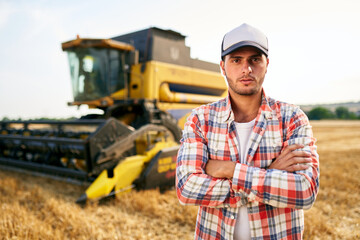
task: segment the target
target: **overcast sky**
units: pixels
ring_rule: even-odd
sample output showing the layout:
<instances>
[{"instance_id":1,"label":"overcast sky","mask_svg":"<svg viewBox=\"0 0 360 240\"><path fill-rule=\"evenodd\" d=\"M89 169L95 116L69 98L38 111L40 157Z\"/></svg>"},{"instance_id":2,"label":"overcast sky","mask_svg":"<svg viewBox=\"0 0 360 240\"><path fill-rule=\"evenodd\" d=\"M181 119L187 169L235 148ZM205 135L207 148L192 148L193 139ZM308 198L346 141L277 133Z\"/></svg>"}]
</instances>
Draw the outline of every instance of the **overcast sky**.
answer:
<instances>
[{"instance_id":1,"label":"overcast sky","mask_svg":"<svg viewBox=\"0 0 360 240\"><path fill-rule=\"evenodd\" d=\"M220 44L224 34L244 22L259 28L269 37L269 55L270 63L264 85L267 95L282 101L298 104L330 103L352 101L360 101L360 1L354 0L333 1L329 0L294 1L290 0L236 1L216 0L151 1L107 0L98 1L92 0L51 1L43 0L22 1L0 0L0 120L5 116L11 118L62 117L79 116L87 111L86 107L79 108L67 106L67 102L72 101L72 93L67 58L66 54L61 50L61 43L75 38L78 33L82 37L108 38L154 26L179 32L187 37L186 44L191 47L191 57L218 63L220 59Z\"/></svg>"}]
</instances>

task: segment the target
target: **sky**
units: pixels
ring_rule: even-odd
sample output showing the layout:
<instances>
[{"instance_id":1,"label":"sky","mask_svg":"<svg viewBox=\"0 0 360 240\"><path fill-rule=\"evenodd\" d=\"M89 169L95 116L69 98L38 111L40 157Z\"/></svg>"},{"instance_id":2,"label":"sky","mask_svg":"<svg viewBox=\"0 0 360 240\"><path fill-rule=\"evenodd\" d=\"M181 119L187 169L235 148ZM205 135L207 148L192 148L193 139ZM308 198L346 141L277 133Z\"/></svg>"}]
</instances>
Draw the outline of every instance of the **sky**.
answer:
<instances>
[{"instance_id":1,"label":"sky","mask_svg":"<svg viewBox=\"0 0 360 240\"><path fill-rule=\"evenodd\" d=\"M224 34L245 22L259 29L266 34L269 40L269 66L263 87L267 95L279 100L297 104L310 104L360 101L360 0L304 0L300 1L288 0L260 0L256 1L230 0L154 0L150 1L144 0L105 0L99 1L61 0L0 0L0 120L4 117L28 119L42 117L62 118L77 117L90 112L85 105L79 108L66 106L73 99L67 55L61 48L61 43L75 38L78 33L80 37L101 38L108 38L152 27L174 30L186 36L186 45L191 47L191 57L216 63L220 62L220 46Z\"/></svg>"}]
</instances>

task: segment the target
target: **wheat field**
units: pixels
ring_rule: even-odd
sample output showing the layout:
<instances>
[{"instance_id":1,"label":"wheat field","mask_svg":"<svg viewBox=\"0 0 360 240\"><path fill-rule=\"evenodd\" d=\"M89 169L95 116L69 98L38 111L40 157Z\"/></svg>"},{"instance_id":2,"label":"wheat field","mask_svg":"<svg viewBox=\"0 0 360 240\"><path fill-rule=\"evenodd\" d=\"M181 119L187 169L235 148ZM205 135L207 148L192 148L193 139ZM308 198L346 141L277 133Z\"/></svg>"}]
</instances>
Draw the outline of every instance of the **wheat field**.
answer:
<instances>
[{"instance_id":1,"label":"wheat field","mask_svg":"<svg viewBox=\"0 0 360 240\"><path fill-rule=\"evenodd\" d=\"M178 203L174 189L162 194L155 190L126 193L121 199L113 199L105 202L88 204L83 207L75 204L75 200L85 191L85 187L42 177L37 177L22 173L2 170L0 166L0 239L167 239L193 239L193 234L197 211L196 207L182 206ZM312 209L305 212L305 226L304 239L360 239L360 121L316 121L312 122L315 137L318 139L317 145L321 164L320 189L318 197Z\"/></svg>"}]
</instances>

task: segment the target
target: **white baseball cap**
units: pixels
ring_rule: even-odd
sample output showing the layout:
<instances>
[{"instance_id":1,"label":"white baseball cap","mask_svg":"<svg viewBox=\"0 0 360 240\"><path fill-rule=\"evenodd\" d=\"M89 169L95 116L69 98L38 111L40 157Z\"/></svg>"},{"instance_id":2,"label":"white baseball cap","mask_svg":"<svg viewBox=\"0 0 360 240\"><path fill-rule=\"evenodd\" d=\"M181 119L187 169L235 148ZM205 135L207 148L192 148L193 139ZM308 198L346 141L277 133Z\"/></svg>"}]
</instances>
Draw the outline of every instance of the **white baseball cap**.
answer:
<instances>
[{"instance_id":1,"label":"white baseball cap","mask_svg":"<svg viewBox=\"0 0 360 240\"><path fill-rule=\"evenodd\" d=\"M230 53L241 47L250 46L255 47L262 51L268 57L268 40L266 36L259 30L245 23L225 34L222 42L221 53L221 58L223 58Z\"/></svg>"}]
</instances>

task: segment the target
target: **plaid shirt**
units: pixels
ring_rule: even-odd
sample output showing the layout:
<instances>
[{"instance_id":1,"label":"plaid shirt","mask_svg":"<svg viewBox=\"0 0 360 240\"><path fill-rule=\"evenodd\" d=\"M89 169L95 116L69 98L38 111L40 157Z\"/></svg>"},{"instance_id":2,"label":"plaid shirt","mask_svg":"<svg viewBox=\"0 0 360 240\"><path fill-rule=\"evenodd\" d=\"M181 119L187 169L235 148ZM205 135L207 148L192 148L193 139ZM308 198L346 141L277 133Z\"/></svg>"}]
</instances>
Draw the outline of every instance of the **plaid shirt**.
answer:
<instances>
[{"instance_id":1,"label":"plaid shirt","mask_svg":"<svg viewBox=\"0 0 360 240\"><path fill-rule=\"evenodd\" d=\"M247 206L252 239L302 239L304 227L304 220L303 209L309 209L314 203L319 188L319 162L311 127L305 114L296 106L276 101L265 96L263 91L262 102L250 139L251 143L247 156L247 164L241 164L239 160L239 153L233 114L229 97L214 103L194 109L185 125L177 160L176 182L177 194L180 203L186 205L196 205L200 206L197 219L195 234L195 239L233 239L235 225L239 207L243 205ZM291 173L281 170L267 169L274 158L278 157L283 148L295 144L301 144L305 146L302 150L311 153L312 162L307 170ZM204 169L208 159L212 159L237 162L232 180L214 178L206 174Z\"/></svg>"}]
</instances>

